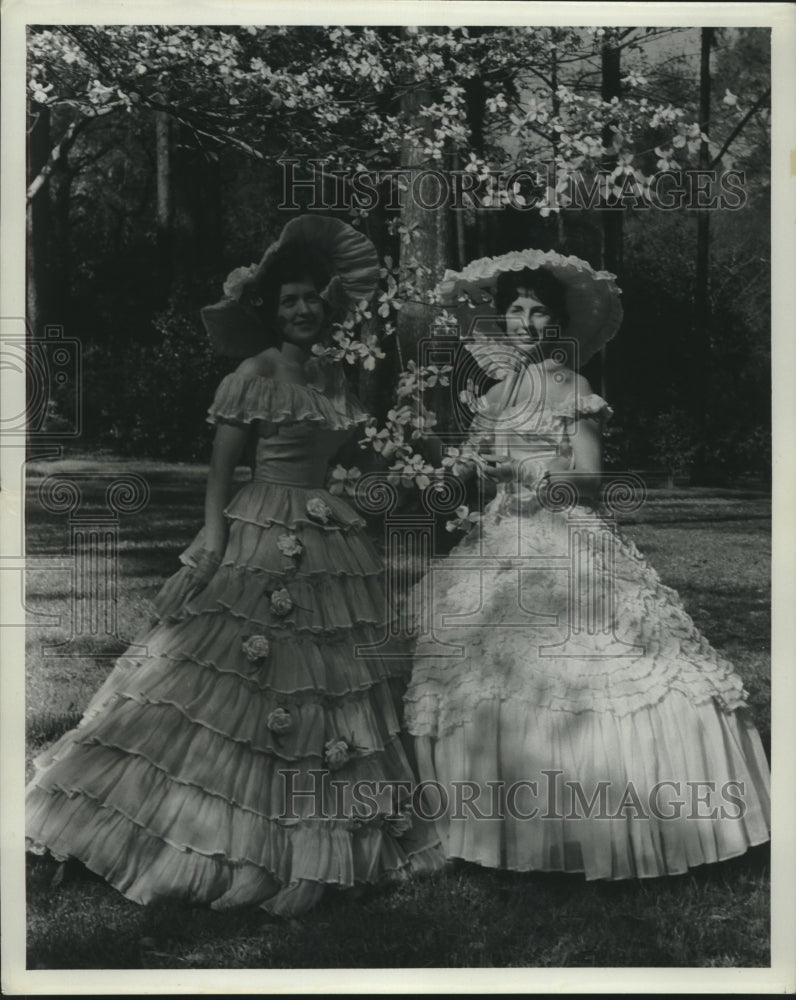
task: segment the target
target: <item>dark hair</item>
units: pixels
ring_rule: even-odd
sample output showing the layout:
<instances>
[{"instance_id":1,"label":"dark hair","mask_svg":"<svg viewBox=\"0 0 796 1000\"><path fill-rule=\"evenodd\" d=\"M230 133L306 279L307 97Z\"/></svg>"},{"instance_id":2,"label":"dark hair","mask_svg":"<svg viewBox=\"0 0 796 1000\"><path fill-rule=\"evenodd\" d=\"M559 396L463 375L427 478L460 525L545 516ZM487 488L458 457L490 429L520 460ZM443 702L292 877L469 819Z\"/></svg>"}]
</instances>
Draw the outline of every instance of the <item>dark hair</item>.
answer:
<instances>
[{"instance_id":1,"label":"dark hair","mask_svg":"<svg viewBox=\"0 0 796 1000\"><path fill-rule=\"evenodd\" d=\"M280 292L283 284L309 279L319 293L328 285L332 275L327 263L322 257L308 247L285 246L277 252L261 278L245 290L246 304L255 310L269 329L275 329Z\"/></svg>"},{"instance_id":2,"label":"dark hair","mask_svg":"<svg viewBox=\"0 0 796 1000\"><path fill-rule=\"evenodd\" d=\"M499 273L495 287L494 300L499 316L504 317L511 303L518 297L519 289L527 289L549 309L554 320L565 327L569 319L566 308L565 288L558 278L551 272L544 268L531 269L526 268L520 271L511 271Z\"/></svg>"}]
</instances>

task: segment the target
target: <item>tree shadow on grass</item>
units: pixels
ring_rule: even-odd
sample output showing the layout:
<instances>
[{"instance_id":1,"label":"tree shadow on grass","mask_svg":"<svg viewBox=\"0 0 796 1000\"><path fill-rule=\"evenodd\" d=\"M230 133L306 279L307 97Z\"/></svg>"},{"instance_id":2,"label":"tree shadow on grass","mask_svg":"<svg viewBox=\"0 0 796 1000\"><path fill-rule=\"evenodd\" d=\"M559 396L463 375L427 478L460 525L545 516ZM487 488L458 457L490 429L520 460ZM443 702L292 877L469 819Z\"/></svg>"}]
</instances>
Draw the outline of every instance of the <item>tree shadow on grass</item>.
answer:
<instances>
[{"instance_id":1,"label":"tree shadow on grass","mask_svg":"<svg viewBox=\"0 0 796 1000\"><path fill-rule=\"evenodd\" d=\"M518 964L538 967L699 966L714 964L766 965L768 958L768 895L769 849L766 843L728 861L700 866L683 875L646 879L585 882L582 876L559 873L524 873L498 872L461 862L450 877L476 885L483 895L501 899L494 915L485 923L475 964L501 966ZM746 921L755 915L758 925L751 941L745 933L741 913ZM754 914L746 910L746 897L756 896Z\"/></svg>"},{"instance_id":2,"label":"tree shadow on grass","mask_svg":"<svg viewBox=\"0 0 796 1000\"><path fill-rule=\"evenodd\" d=\"M615 882L585 882L580 875L502 872L462 863L436 876L372 890L361 897L331 891L317 908L300 920L277 920L256 909L220 913L171 901L139 908L88 874L55 892L46 888L48 872L31 881L30 898L32 908L30 961L46 968L215 968L599 967L736 965L757 967L767 964L768 919L767 910L768 850L764 845L733 861L703 866L683 876Z\"/></svg>"}]
</instances>

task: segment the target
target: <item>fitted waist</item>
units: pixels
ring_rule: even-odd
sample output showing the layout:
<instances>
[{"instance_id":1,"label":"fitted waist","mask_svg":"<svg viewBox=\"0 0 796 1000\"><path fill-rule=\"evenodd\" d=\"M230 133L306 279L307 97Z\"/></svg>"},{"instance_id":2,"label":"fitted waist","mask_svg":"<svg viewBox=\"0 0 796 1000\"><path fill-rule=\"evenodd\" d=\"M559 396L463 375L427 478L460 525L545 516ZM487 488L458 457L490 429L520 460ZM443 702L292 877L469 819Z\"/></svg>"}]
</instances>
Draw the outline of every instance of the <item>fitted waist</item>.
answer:
<instances>
[{"instance_id":1,"label":"fitted waist","mask_svg":"<svg viewBox=\"0 0 796 1000\"><path fill-rule=\"evenodd\" d=\"M270 465L255 469L252 478L252 482L308 489L314 489L323 488L326 481L327 473L327 468L297 466L295 462L280 467L279 463L268 463Z\"/></svg>"}]
</instances>

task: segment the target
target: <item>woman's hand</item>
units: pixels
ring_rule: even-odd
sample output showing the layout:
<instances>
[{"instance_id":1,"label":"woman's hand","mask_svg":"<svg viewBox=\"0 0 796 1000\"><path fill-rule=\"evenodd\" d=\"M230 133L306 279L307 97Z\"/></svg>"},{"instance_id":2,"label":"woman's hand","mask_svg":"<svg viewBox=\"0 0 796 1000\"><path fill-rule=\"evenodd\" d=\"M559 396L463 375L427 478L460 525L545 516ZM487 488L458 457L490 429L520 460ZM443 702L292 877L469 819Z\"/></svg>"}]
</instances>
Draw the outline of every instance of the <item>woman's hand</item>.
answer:
<instances>
[{"instance_id":1,"label":"woman's hand","mask_svg":"<svg viewBox=\"0 0 796 1000\"><path fill-rule=\"evenodd\" d=\"M486 455L480 455L482 475L488 480L495 483L505 483L512 482L516 479L517 473L517 464L506 456Z\"/></svg>"},{"instance_id":2,"label":"woman's hand","mask_svg":"<svg viewBox=\"0 0 796 1000\"><path fill-rule=\"evenodd\" d=\"M198 585L204 586L214 575L221 563L221 555L204 547L197 555L195 565L191 567L191 577L195 580Z\"/></svg>"},{"instance_id":3,"label":"woman's hand","mask_svg":"<svg viewBox=\"0 0 796 1000\"><path fill-rule=\"evenodd\" d=\"M185 590L181 598L183 602L194 597L203 590L213 577L221 563L221 556L204 548L195 556L195 564L189 567L185 584Z\"/></svg>"},{"instance_id":4,"label":"woman's hand","mask_svg":"<svg viewBox=\"0 0 796 1000\"><path fill-rule=\"evenodd\" d=\"M221 556L204 547L188 557L193 562L187 562L178 572L168 579L152 602L153 611L160 620L181 612L187 602L193 599L206 587L217 571L221 563Z\"/></svg>"}]
</instances>

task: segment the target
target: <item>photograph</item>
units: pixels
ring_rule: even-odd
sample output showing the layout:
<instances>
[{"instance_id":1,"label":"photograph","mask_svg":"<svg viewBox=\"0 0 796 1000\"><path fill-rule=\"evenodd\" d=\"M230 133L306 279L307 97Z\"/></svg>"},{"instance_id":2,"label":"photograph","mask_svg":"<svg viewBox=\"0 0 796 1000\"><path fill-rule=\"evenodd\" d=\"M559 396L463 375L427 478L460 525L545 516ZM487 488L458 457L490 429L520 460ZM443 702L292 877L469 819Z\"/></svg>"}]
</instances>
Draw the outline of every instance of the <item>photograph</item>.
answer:
<instances>
[{"instance_id":1,"label":"photograph","mask_svg":"<svg viewBox=\"0 0 796 1000\"><path fill-rule=\"evenodd\" d=\"M30 3L3 8L2 471L3 985L4 993L297 992L658 992L663 969L669 992L795 990L793 801L793 433L793 59L796 19L792 5L460 3L332 4Z\"/></svg>"}]
</instances>

